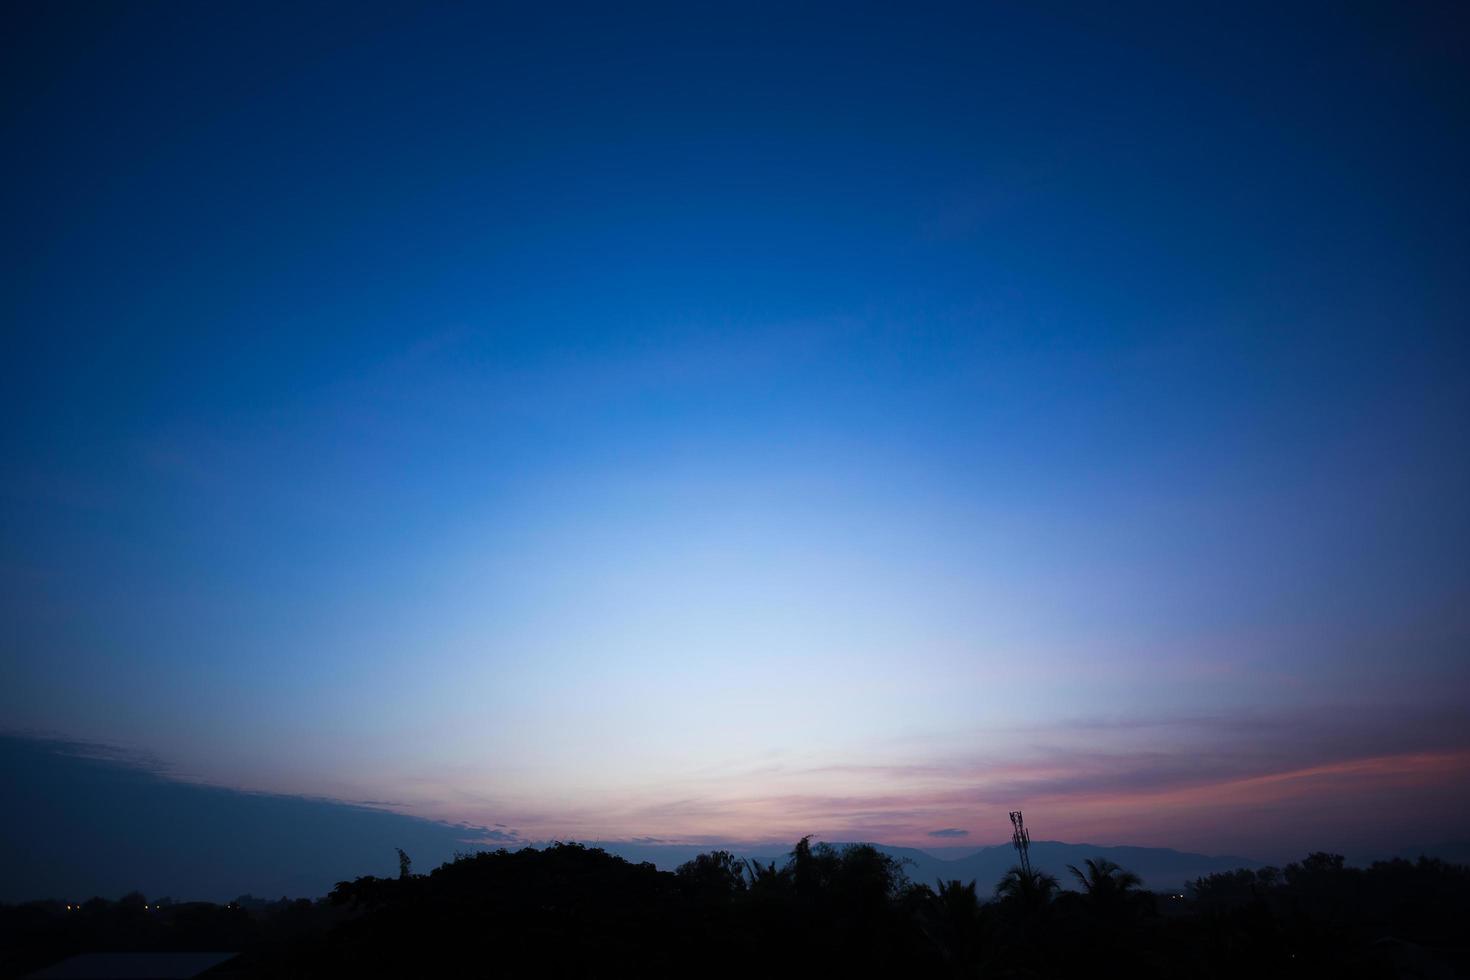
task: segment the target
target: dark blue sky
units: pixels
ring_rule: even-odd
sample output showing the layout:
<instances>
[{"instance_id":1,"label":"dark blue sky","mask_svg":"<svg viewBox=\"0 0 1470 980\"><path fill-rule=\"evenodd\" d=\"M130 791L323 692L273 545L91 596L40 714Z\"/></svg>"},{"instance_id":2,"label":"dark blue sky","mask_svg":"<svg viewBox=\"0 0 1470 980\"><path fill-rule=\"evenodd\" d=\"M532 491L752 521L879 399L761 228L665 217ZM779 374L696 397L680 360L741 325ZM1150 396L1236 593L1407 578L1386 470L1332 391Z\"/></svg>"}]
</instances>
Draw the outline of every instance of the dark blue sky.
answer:
<instances>
[{"instance_id":1,"label":"dark blue sky","mask_svg":"<svg viewBox=\"0 0 1470 980\"><path fill-rule=\"evenodd\" d=\"M1249 852L1288 825L1305 845L1374 847L1399 833L1392 811L1355 802L1411 786L1447 833L1466 822L1470 629L1470 311L1466 13L1455 5L802 7L503 9L488 6L29 5L4 14L4 357L0 361L0 720L13 729L119 744L226 786L401 801L412 812L547 835L753 839L812 831L912 843L1040 798L1058 815L1047 835ZM1222 828L1220 799L1247 807Z\"/></svg>"}]
</instances>

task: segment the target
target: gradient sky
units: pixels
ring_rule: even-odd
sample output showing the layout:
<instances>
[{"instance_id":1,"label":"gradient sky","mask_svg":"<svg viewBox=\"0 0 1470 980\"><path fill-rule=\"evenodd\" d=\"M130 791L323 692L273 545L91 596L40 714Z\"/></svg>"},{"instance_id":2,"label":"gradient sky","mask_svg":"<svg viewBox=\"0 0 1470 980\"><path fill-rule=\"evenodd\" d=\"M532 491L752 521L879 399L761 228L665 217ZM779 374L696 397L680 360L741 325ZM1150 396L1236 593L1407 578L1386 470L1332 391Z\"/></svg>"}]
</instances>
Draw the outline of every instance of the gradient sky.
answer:
<instances>
[{"instance_id":1,"label":"gradient sky","mask_svg":"<svg viewBox=\"0 0 1470 980\"><path fill-rule=\"evenodd\" d=\"M1470 831L1470 56L1463 5L998 6L863 8L856 5L521 9L247 4L9 5L4 15L3 354L0 358L0 728L117 745L216 785L388 802L405 812L547 837L766 840L813 833L912 844L1002 840L1007 809L1024 805L1038 836L1257 854L1430 842Z\"/></svg>"}]
</instances>

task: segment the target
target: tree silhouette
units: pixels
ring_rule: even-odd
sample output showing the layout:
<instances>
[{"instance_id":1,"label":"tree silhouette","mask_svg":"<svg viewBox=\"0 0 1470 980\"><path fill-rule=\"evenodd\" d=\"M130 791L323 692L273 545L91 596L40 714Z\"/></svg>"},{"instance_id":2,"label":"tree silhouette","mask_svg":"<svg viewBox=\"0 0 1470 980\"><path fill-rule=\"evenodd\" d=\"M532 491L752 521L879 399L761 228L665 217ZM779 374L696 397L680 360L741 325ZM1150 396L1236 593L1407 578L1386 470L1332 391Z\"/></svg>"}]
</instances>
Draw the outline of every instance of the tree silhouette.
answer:
<instances>
[{"instance_id":1,"label":"tree silhouette","mask_svg":"<svg viewBox=\"0 0 1470 980\"><path fill-rule=\"evenodd\" d=\"M959 975L972 975L982 964L984 919L983 906L978 895L975 881L964 883L958 880L937 881L935 891L928 894L922 922L922 929L948 970Z\"/></svg>"},{"instance_id":2,"label":"tree silhouette","mask_svg":"<svg viewBox=\"0 0 1470 980\"><path fill-rule=\"evenodd\" d=\"M108 950L244 950L236 976L614 976L789 977L838 976L1018 977L1128 976L1134 978L1375 978L1470 975L1462 935L1470 914L1470 868L1427 859L1351 867L1335 855L1315 854L1286 868L1216 874L1195 883L1188 897L1170 895L1159 910L1133 874L1106 860L1089 860L1069 869L1082 891L1059 893L1056 877L1017 865L996 885L996 901L984 902L974 881L910 884L900 861L869 844L837 847L803 839L782 862L755 862L719 850L697 856L671 873L577 844L464 855L425 874L413 874L405 852L400 877L367 876L337 885L326 902L241 899L227 905L149 902L145 897L0 907L0 977L21 976L75 953Z\"/></svg>"},{"instance_id":3,"label":"tree silhouette","mask_svg":"<svg viewBox=\"0 0 1470 980\"><path fill-rule=\"evenodd\" d=\"M728 900L734 893L742 892L748 887L745 873L747 864L727 851L721 850L699 855L678 867L675 872L686 895L712 901Z\"/></svg>"},{"instance_id":4,"label":"tree silhouette","mask_svg":"<svg viewBox=\"0 0 1470 980\"><path fill-rule=\"evenodd\" d=\"M1049 904L1059 888L1058 879L1051 874L1033 869L1028 871L1018 864L1009 869L996 885L997 898L1009 901L1028 909L1040 909Z\"/></svg>"},{"instance_id":5,"label":"tree silhouette","mask_svg":"<svg viewBox=\"0 0 1470 980\"><path fill-rule=\"evenodd\" d=\"M1068 865L1068 870L1078 881L1089 900L1098 905L1115 904L1130 892L1142 886L1142 879L1136 874L1122 868L1114 862L1105 858L1084 860L1085 872L1074 865Z\"/></svg>"},{"instance_id":6,"label":"tree silhouette","mask_svg":"<svg viewBox=\"0 0 1470 980\"><path fill-rule=\"evenodd\" d=\"M753 891L770 891L779 890L789 876L785 870L778 868L774 861L764 864L751 859L743 862L743 868L748 880L749 888Z\"/></svg>"}]
</instances>

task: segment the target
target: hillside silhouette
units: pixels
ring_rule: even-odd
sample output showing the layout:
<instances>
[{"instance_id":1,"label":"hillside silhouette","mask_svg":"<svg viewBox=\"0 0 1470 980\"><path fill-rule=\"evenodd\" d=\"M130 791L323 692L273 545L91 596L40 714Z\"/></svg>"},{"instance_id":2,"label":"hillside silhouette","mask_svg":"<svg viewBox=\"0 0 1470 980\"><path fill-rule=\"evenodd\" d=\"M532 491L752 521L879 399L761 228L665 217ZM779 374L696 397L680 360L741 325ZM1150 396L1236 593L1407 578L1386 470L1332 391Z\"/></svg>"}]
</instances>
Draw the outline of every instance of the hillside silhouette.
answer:
<instances>
[{"instance_id":1,"label":"hillside silhouette","mask_svg":"<svg viewBox=\"0 0 1470 980\"><path fill-rule=\"evenodd\" d=\"M175 904L134 894L121 900L0 906L0 976L13 977L80 952L130 950L237 950L243 954L209 974L223 976L620 976L624 975L1050 977L1455 977L1470 970L1462 923L1470 920L1470 868L1432 859L1385 861L1357 870L1337 855L1317 853L1282 868L1244 869L1201 877L1182 892L1145 892L1133 872L1102 856L1068 868L1072 892L1049 872L1015 865L997 882L912 880L902 862L868 845L832 846L803 839L781 861L757 862L719 851L701 854L671 872L575 844L463 855L424 874L413 874L410 855L402 855L398 877L365 876L342 882L320 900Z\"/></svg>"}]
</instances>

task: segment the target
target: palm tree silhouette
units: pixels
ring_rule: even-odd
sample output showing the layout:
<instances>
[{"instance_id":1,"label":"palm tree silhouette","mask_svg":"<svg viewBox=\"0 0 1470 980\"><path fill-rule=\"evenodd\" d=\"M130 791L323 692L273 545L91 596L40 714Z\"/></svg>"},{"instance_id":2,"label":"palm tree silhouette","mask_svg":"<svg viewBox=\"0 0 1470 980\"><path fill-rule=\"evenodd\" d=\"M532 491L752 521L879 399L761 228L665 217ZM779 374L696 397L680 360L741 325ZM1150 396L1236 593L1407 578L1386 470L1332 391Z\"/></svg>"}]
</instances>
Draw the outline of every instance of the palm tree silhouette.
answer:
<instances>
[{"instance_id":1,"label":"palm tree silhouette","mask_svg":"<svg viewBox=\"0 0 1470 980\"><path fill-rule=\"evenodd\" d=\"M964 884L958 880L942 881L937 881L937 890L929 894L927 914L923 919L921 927L943 960L955 969L971 973L981 961L982 909L974 880Z\"/></svg>"},{"instance_id":2,"label":"palm tree silhouette","mask_svg":"<svg viewBox=\"0 0 1470 980\"><path fill-rule=\"evenodd\" d=\"M1096 902L1108 901L1124 896L1131 890L1141 886L1143 880L1136 874L1123 868L1107 858L1085 859L1086 872L1073 865L1068 865L1068 869L1077 880L1088 897Z\"/></svg>"},{"instance_id":3,"label":"palm tree silhouette","mask_svg":"<svg viewBox=\"0 0 1470 980\"><path fill-rule=\"evenodd\" d=\"M1020 864L1009 869L996 885L996 896L1033 909L1042 907L1049 903L1059 886L1058 878L1045 872L1023 868Z\"/></svg>"}]
</instances>

